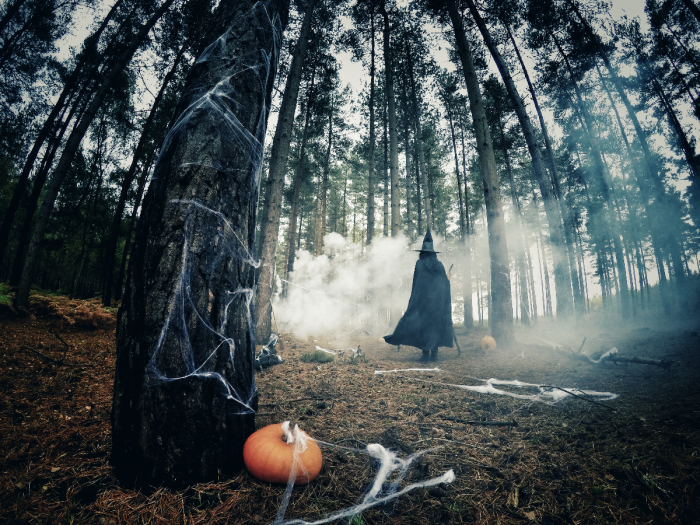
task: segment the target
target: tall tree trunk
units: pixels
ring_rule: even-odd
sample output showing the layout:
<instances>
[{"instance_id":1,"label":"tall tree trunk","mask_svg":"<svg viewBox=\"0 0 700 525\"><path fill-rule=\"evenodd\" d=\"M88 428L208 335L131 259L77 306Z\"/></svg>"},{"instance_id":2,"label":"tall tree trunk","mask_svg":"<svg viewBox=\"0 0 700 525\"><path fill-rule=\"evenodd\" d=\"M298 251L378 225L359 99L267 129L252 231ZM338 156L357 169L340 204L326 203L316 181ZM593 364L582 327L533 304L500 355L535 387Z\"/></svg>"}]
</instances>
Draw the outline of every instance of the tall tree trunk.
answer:
<instances>
[{"instance_id":1,"label":"tall tree trunk","mask_svg":"<svg viewBox=\"0 0 700 525\"><path fill-rule=\"evenodd\" d=\"M461 178L459 166L459 161L452 113L449 103L446 107L450 129L455 161L455 166L456 184L458 189L459 203L460 231L460 237L463 248L463 256L466 256L465 264L461 265L462 283L462 288L464 307L464 314L463 323L466 328L470 328L471 326L473 312L471 310L471 260L469 246L467 242L468 233L465 222L464 204ZM469 308L467 308L467 300L469 303ZM464 165L462 169L467 169Z\"/></svg>"},{"instance_id":2,"label":"tall tree trunk","mask_svg":"<svg viewBox=\"0 0 700 525\"><path fill-rule=\"evenodd\" d=\"M382 1L380 8L384 20L383 41L385 63L386 85L386 90L388 102L389 122L390 158L391 190L391 236L394 237L398 235L400 230L400 201L399 184L398 161L398 140L396 106L394 88L394 79L392 51L390 40L390 26L388 14L385 8L385 0Z\"/></svg>"},{"instance_id":3,"label":"tall tree trunk","mask_svg":"<svg viewBox=\"0 0 700 525\"><path fill-rule=\"evenodd\" d=\"M653 159L647 139L646 134L641 125L623 87L615 67L611 64L607 52L603 47L599 37L581 14L575 3L568 0L575 13L588 32L590 38L596 46L599 54L622 101L632 122L641 145L647 169L646 174L650 183L655 191L656 200L654 208L658 216L656 219L667 226L664 247L670 254L674 263L674 273L677 280L683 282L685 275L681 262L680 243L675 234L681 218L672 216L669 210L673 207L669 205L667 193Z\"/></svg>"},{"instance_id":4,"label":"tall tree trunk","mask_svg":"<svg viewBox=\"0 0 700 525\"><path fill-rule=\"evenodd\" d=\"M21 197L24 192L37 157L46 140L62 126L56 120L65 107L69 96L73 95L87 64L94 59L94 47L102 33L112 19L119 5L123 3L123 0L117 0L108 13L97 30L85 40L83 50L79 55L77 64L64 84L62 91L38 134L26 159L18 181L0 227L0 262L2 259L5 251L12 222L17 212ZM73 101L74 108L63 126L64 130L70 120L76 107L80 105L81 98L79 97ZM23 2L14 3L8 12ZM33 216L33 212L27 215Z\"/></svg>"},{"instance_id":5,"label":"tall tree trunk","mask_svg":"<svg viewBox=\"0 0 700 525\"><path fill-rule=\"evenodd\" d=\"M489 324L493 338L506 342L513 339L512 308L509 262L504 219L500 195L499 180L488 123L476 74L471 53L460 15L453 0L445 0L455 34L458 52L462 65L468 92L481 170L487 214L487 223L489 238L491 285L491 301L489 311Z\"/></svg>"},{"instance_id":6,"label":"tall tree trunk","mask_svg":"<svg viewBox=\"0 0 700 525\"><path fill-rule=\"evenodd\" d=\"M192 68L176 112L178 119L165 139L137 228L126 291L118 317L116 369L112 418L112 463L117 477L125 483L182 487L236 473L242 466L242 445L253 430L258 396L254 381L254 338L251 307L253 299L255 218L264 140L272 90L289 2L274 0L223 0L218 7L209 45ZM201 159L216 159L215 167ZM231 128L231 120L241 124Z\"/></svg>"},{"instance_id":7,"label":"tall tree trunk","mask_svg":"<svg viewBox=\"0 0 700 525\"><path fill-rule=\"evenodd\" d=\"M409 76L411 91L411 95L414 108L414 128L416 148L418 153L418 162L420 169L420 186L422 186L423 196L422 204L425 210L427 229L434 228L434 224L428 182L428 176L427 165L425 160L420 119L420 108L417 96L416 84L413 66L413 62L409 44L406 40L405 47ZM421 227L418 236L423 235Z\"/></svg>"},{"instance_id":8,"label":"tall tree trunk","mask_svg":"<svg viewBox=\"0 0 700 525\"><path fill-rule=\"evenodd\" d=\"M559 206L561 216L564 221L563 233L568 255L575 311L577 315L582 315L585 311L585 304L581 284L576 266L576 259L573 235L574 221L571 211L566 205L560 183L560 178L556 164L555 156L545 121L532 83L529 74L509 26L504 23L507 33L515 51L527 84L538 118L543 135L547 153L547 157L556 199Z\"/></svg>"},{"instance_id":9,"label":"tall tree trunk","mask_svg":"<svg viewBox=\"0 0 700 525\"><path fill-rule=\"evenodd\" d=\"M286 276L288 280L290 272L293 272L294 266L296 248L297 226L297 219L299 215L299 205L304 172L304 165L309 126L312 114L315 83L316 67L314 67L311 77L306 105L305 119L304 124L299 151L299 156L293 184L293 193L289 220L287 252ZM298 237L300 239L300 231Z\"/></svg>"},{"instance_id":10,"label":"tall tree trunk","mask_svg":"<svg viewBox=\"0 0 700 525\"><path fill-rule=\"evenodd\" d=\"M266 341L269 337L271 329L271 302L276 261L276 253L279 235L279 228L285 175L289 154L290 145L304 61L306 57L313 13L318 0L308 0L298 39L292 55L292 60L286 82L272 144L264 208L268 210L261 227L261 263L257 280L256 301L255 305L256 335L260 341Z\"/></svg>"},{"instance_id":11,"label":"tall tree trunk","mask_svg":"<svg viewBox=\"0 0 700 525\"><path fill-rule=\"evenodd\" d=\"M130 222L122 254L120 266L115 288L117 297L121 300L124 283L124 279L128 257L130 252L132 241L133 231L136 225L138 212L143 196L146 181L151 167L155 159L155 150L150 152L139 179L138 187Z\"/></svg>"},{"instance_id":12,"label":"tall tree trunk","mask_svg":"<svg viewBox=\"0 0 700 525\"><path fill-rule=\"evenodd\" d=\"M578 108L588 137L601 194L606 204L606 215L608 224L611 230L610 236L612 240L615 253L615 257L620 286L620 310L623 316L627 316L629 312L629 293L623 251L620 239L620 230L619 225L613 214L612 191L611 183L604 167L601 150L591 117L577 83L568 56L564 51L555 35L551 32L550 35L565 63L571 79L571 83L575 93Z\"/></svg>"},{"instance_id":13,"label":"tall tree trunk","mask_svg":"<svg viewBox=\"0 0 700 525\"><path fill-rule=\"evenodd\" d=\"M61 185L68 171L75 155L89 126L113 84L121 75L123 71L154 25L170 7L174 0L165 0L152 16L139 29L127 46L111 65L85 112L79 122L72 131L68 139L60 160L54 171L36 220L34 230L27 251L26 260L14 302L16 308L27 308L30 288L34 273L40 244Z\"/></svg>"},{"instance_id":14,"label":"tall tree trunk","mask_svg":"<svg viewBox=\"0 0 700 525\"><path fill-rule=\"evenodd\" d=\"M623 124L616 106L601 71L596 64L596 68L600 79L616 118L620 132L630 164L633 167L644 206L653 201L649 191L648 185L643 176L641 167L631 147ZM646 229L650 232L652 244L656 259L659 263L663 260L662 245L661 238L665 236L661 230L669 225L663 223L659 224L658 220L660 217L653 217L648 212L645 218ZM665 279L659 282L664 304L668 305L668 300L666 286L667 282ZM631 223L637 225L639 221L634 207L630 207L629 210Z\"/></svg>"},{"instance_id":15,"label":"tall tree trunk","mask_svg":"<svg viewBox=\"0 0 700 525\"><path fill-rule=\"evenodd\" d=\"M317 249L317 254L320 255L323 253L323 244L326 233L327 199L328 194L329 168L331 155L333 135L333 107L331 106L329 113L329 121L328 144L323 167L320 197L321 201L320 210L321 217L320 218L321 223L320 230L320 238L319 245Z\"/></svg>"},{"instance_id":16,"label":"tall tree trunk","mask_svg":"<svg viewBox=\"0 0 700 525\"><path fill-rule=\"evenodd\" d=\"M387 237L389 234L389 173L388 175L389 163L388 159L389 153L388 126L386 98L386 90L382 109L383 141L383 236Z\"/></svg>"},{"instance_id":17,"label":"tall tree trunk","mask_svg":"<svg viewBox=\"0 0 700 525\"><path fill-rule=\"evenodd\" d=\"M527 284L523 286L523 282L527 283L523 237L523 226L524 222L520 203L517 194L509 152L506 143L505 131L503 125L500 115L499 116L498 124L501 137L501 144L504 161L510 185L512 206L516 212L516 217L512 218L517 230L516 240L514 248L516 256L520 286L519 303L521 306L521 321L523 325L530 326L529 300L527 288Z\"/></svg>"},{"instance_id":18,"label":"tall tree trunk","mask_svg":"<svg viewBox=\"0 0 700 525\"><path fill-rule=\"evenodd\" d=\"M405 181L406 203L406 233L408 238L412 241L414 237L412 218L412 210L411 179L410 145L410 138L407 108L405 104L404 119L404 132L406 169ZM406 98L404 96L404 102L406 102Z\"/></svg>"},{"instance_id":19,"label":"tall tree trunk","mask_svg":"<svg viewBox=\"0 0 700 525\"><path fill-rule=\"evenodd\" d=\"M373 9L370 16L371 20L371 52L370 75L369 117L369 148L368 171L367 221L367 244L370 245L374 235L374 190L375 182L374 178L375 162L375 118L374 114L375 84L375 33L374 12Z\"/></svg>"},{"instance_id":20,"label":"tall tree trunk","mask_svg":"<svg viewBox=\"0 0 700 525\"><path fill-rule=\"evenodd\" d=\"M138 164L142 157L149 133L162 99L184 55L186 49L183 45L179 50L172 66L164 78L160 89L155 98L147 119L144 124L138 144L133 153L131 164L122 181L119 197L111 225L105 253L103 272L103 282L102 301L104 306L111 306L113 294L114 270L115 259L120 227L128 193L136 174Z\"/></svg>"},{"instance_id":21,"label":"tall tree trunk","mask_svg":"<svg viewBox=\"0 0 700 525\"><path fill-rule=\"evenodd\" d=\"M422 212L421 182L418 155L418 147L419 140L414 138L414 161L416 181L417 220L417 225L418 239L420 239L421 232L423 231ZM414 126L414 137L416 136L416 131Z\"/></svg>"},{"instance_id":22,"label":"tall tree trunk","mask_svg":"<svg viewBox=\"0 0 700 525\"><path fill-rule=\"evenodd\" d=\"M536 135L523 101L516 88L508 66L501 56L491 36L485 23L472 0L465 0L499 71L520 124L532 162L533 172L537 181L542 197L549 230L554 266L554 276L557 305L557 315L565 316L571 314L573 310L573 298L571 288L571 273L568 260L560 211L542 160L539 146L537 142Z\"/></svg>"}]
</instances>

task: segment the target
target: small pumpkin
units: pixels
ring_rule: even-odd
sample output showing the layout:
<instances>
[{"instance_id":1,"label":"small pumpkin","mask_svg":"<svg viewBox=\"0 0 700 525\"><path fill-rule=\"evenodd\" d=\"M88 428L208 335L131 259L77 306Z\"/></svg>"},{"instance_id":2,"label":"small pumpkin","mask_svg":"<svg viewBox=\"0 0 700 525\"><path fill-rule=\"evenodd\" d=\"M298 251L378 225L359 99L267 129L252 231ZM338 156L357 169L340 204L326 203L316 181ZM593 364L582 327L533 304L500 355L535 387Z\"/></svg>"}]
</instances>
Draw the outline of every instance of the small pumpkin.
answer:
<instances>
[{"instance_id":1,"label":"small pumpkin","mask_svg":"<svg viewBox=\"0 0 700 525\"><path fill-rule=\"evenodd\" d=\"M486 336L481 340L480 345L481 349L485 351L486 350L494 350L497 346L496 342L494 338L490 336Z\"/></svg>"},{"instance_id":2,"label":"small pumpkin","mask_svg":"<svg viewBox=\"0 0 700 525\"><path fill-rule=\"evenodd\" d=\"M245 466L254 477L266 482L286 484L294 466L296 473L295 484L306 484L315 479L320 472L322 465L322 455L319 447L316 442L296 426L292 431L288 421L281 424L274 424L266 426L253 433L245 442L243 452ZM298 454L298 462L294 465L295 448Z\"/></svg>"}]
</instances>

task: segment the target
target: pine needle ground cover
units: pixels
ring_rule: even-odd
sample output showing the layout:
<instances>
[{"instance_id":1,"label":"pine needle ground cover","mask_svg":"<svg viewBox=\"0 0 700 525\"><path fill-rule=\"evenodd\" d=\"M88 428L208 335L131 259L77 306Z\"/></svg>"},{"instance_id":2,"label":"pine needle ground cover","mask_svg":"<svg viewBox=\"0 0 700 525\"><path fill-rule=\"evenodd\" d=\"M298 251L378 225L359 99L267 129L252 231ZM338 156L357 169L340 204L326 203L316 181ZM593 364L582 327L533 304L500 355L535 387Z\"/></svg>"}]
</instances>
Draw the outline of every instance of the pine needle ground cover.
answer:
<instances>
[{"instance_id":1,"label":"pine needle ground cover","mask_svg":"<svg viewBox=\"0 0 700 525\"><path fill-rule=\"evenodd\" d=\"M410 493L386 506L372 509L353 519L358 524L495 523L697 523L700 519L700 394L695 386L700 375L700 337L694 328L669 332L650 330L600 332L585 345L591 353L617 347L621 354L674 361L670 369L644 365L598 365L575 360L542 344L522 344L489 352L480 351L479 342L486 332L458 336L463 353L441 348L437 371L375 374L375 370L419 368L417 349L391 347L360 331L335 340L330 336L300 340L282 333L278 351L286 361L256 374L261 404L257 427L290 419L313 437L353 449L377 442L405 454L442 445L425 456L404 481L409 484L454 469L457 476L453 483ZM106 312L113 321L87 328L40 309L38 305L29 317L0 319L0 463L0 523L256 524L273 522L285 487L259 482L246 473L179 491L157 488L139 492L118 485L108 464L114 354L114 312ZM372 481L375 465L364 455L351 450L323 447L324 466L316 482L295 489L286 517L311 519L358 503ZM477 385L489 377L613 392L621 397L600 405L572 397L553 405L457 389L446 385ZM361 344L365 360L336 359L329 363L303 363L301 357L316 347L339 348ZM537 340L523 331L518 339Z\"/></svg>"}]
</instances>

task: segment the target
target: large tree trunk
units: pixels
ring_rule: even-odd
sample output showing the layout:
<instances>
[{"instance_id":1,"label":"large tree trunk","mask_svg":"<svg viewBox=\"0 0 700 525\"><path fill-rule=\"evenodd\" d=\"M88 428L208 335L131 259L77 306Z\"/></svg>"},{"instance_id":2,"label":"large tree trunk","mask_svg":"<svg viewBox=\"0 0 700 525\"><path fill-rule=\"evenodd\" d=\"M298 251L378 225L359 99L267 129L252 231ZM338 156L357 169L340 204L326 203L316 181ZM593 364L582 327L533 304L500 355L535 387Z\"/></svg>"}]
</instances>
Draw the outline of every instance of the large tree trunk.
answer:
<instances>
[{"instance_id":1,"label":"large tree trunk","mask_svg":"<svg viewBox=\"0 0 700 525\"><path fill-rule=\"evenodd\" d=\"M211 32L211 42L194 65L176 112L179 117L164 142L138 225L127 284L117 326L117 357L112 418L113 432L111 461L117 477L127 483L180 487L233 474L242 467L242 444L253 430L257 398L253 370L254 338L252 316L255 220L264 137L282 35L288 12L288 0L225 0L220 3Z\"/></svg>"},{"instance_id":2,"label":"large tree trunk","mask_svg":"<svg viewBox=\"0 0 700 525\"><path fill-rule=\"evenodd\" d=\"M388 101L389 123L390 159L391 195L391 236L394 237L398 235L400 230L400 200L399 185L398 162L398 146L397 127L396 106L394 88L394 76L392 60L392 52L390 42L390 26L388 14L385 8L385 3L383 0L380 8L384 20L383 41L385 63L386 85L386 90Z\"/></svg>"},{"instance_id":3,"label":"large tree trunk","mask_svg":"<svg viewBox=\"0 0 700 525\"><path fill-rule=\"evenodd\" d=\"M256 327L256 335L259 340L267 341L271 330L271 303L279 229L285 175L296 108L304 61L306 56L314 8L319 0L310 0L307 5L298 40L293 53L289 73L287 77L272 145L265 200L265 207L268 211L262 226L261 243L261 264L257 281L255 313Z\"/></svg>"},{"instance_id":4,"label":"large tree trunk","mask_svg":"<svg viewBox=\"0 0 700 525\"><path fill-rule=\"evenodd\" d=\"M462 65L469 96L484 189L489 239L491 282L491 301L489 311L489 324L493 338L505 342L513 339L512 306L510 276L504 216L502 208L498 175L489 128L471 53L460 15L453 0L446 0L447 7L455 34L458 52Z\"/></svg>"},{"instance_id":5,"label":"large tree trunk","mask_svg":"<svg viewBox=\"0 0 700 525\"><path fill-rule=\"evenodd\" d=\"M170 7L174 0L165 0L152 16L140 28L130 41L128 45L112 64L79 122L72 131L68 139L60 160L53 174L39 211L33 233L27 251L26 260L14 302L16 308L26 308L28 304L29 293L38 256L40 244L61 185L68 171L83 138L112 85L121 75L123 71L154 25Z\"/></svg>"},{"instance_id":6,"label":"large tree trunk","mask_svg":"<svg viewBox=\"0 0 700 525\"><path fill-rule=\"evenodd\" d=\"M143 154L153 120L154 120L162 99L183 57L186 47L182 46L176 55L173 65L164 78L160 90L156 96L146 121L143 127L139 141L133 153L131 164L122 181L120 193L115 212L113 216L110 231L105 250L102 299L103 305L107 307L111 306L113 294L114 270L115 257L122 218L128 193L134 180L139 162Z\"/></svg>"},{"instance_id":7,"label":"large tree trunk","mask_svg":"<svg viewBox=\"0 0 700 525\"><path fill-rule=\"evenodd\" d=\"M541 193L548 225L554 265L555 290L557 303L557 315L570 315L573 310L573 300L571 288L571 274L564 239L561 215L541 157L540 148L537 142L536 135L523 101L516 88L509 69L506 63L501 56L485 24L472 0L466 0L471 13L478 26L484 40L499 71L519 121L523 135L525 139L532 162L533 171Z\"/></svg>"}]
</instances>

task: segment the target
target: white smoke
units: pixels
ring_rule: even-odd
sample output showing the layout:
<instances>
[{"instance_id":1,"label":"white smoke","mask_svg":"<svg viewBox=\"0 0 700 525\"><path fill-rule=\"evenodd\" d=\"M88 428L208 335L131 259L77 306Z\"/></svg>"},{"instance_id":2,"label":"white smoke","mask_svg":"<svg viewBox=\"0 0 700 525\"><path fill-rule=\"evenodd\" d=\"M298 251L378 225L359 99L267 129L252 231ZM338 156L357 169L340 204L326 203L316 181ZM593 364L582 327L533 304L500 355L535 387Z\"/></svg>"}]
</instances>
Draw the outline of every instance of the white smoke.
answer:
<instances>
[{"instance_id":1,"label":"white smoke","mask_svg":"<svg viewBox=\"0 0 700 525\"><path fill-rule=\"evenodd\" d=\"M286 288L286 294L280 294L273 300L273 308L281 330L293 333L299 337L324 334L339 334L361 329L378 336L390 333L408 304L410 295L414 268L418 255L412 248L420 248L420 244L412 246L405 236L375 238L369 247L348 243L339 233L330 233L324 237L325 255L314 256L304 249L298 252L293 270L283 284Z\"/></svg>"}]
</instances>

